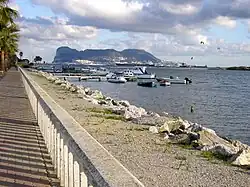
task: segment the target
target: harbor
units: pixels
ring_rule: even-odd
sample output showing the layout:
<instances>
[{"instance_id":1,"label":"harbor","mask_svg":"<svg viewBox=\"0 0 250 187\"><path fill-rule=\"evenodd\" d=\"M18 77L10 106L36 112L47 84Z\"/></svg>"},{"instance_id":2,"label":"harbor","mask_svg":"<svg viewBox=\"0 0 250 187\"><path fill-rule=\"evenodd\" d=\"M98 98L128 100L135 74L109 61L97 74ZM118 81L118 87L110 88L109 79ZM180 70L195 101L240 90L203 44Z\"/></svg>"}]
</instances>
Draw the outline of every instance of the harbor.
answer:
<instances>
[{"instance_id":1,"label":"harbor","mask_svg":"<svg viewBox=\"0 0 250 187\"><path fill-rule=\"evenodd\" d=\"M147 67L143 66L135 67L127 67L123 69L112 67L108 68L100 67L96 68L92 67L85 67L83 68L75 67L76 69L69 68L69 69L64 68L63 72L59 73L55 68L55 65L52 69L50 65L51 68L43 69L43 71L53 73L55 76L64 80L80 81L94 81L103 82L116 83L137 82L137 86L150 87L165 86L169 86L173 84L190 84L193 82L188 78L186 77L182 79L178 77L168 76L170 77L159 77L154 73L150 73L147 71ZM39 70L43 68L41 68L35 68Z\"/></svg>"}]
</instances>

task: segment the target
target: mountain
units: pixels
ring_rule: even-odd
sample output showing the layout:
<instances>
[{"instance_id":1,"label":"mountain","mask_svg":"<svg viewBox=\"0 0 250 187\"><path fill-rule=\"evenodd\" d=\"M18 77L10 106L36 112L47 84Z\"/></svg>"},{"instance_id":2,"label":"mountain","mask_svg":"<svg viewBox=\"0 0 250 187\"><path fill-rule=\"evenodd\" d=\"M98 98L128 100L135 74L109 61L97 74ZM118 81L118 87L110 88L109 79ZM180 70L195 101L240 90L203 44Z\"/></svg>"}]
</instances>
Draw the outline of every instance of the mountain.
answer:
<instances>
[{"instance_id":1,"label":"mountain","mask_svg":"<svg viewBox=\"0 0 250 187\"><path fill-rule=\"evenodd\" d=\"M68 47L59 47L56 52L56 55L53 62L58 63L71 62L75 60L88 60L101 62L105 63L124 62L130 62L135 61L146 62L150 61L154 63L157 63L162 61L148 52L144 50L134 49L126 49L122 51L117 51L113 49L87 49L83 51L79 51L75 49L72 49Z\"/></svg>"}]
</instances>

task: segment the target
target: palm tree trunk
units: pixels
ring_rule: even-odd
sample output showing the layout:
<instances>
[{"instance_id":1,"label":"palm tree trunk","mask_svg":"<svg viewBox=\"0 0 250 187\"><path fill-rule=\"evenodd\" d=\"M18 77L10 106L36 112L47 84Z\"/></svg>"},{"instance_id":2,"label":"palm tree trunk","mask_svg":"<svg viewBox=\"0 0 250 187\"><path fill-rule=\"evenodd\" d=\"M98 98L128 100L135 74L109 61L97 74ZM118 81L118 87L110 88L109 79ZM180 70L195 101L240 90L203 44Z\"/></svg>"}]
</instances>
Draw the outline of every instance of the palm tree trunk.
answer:
<instances>
[{"instance_id":1,"label":"palm tree trunk","mask_svg":"<svg viewBox=\"0 0 250 187\"><path fill-rule=\"evenodd\" d=\"M7 53L5 56L5 71L8 71L9 67L8 65L9 61Z\"/></svg>"},{"instance_id":2,"label":"palm tree trunk","mask_svg":"<svg viewBox=\"0 0 250 187\"><path fill-rule=\"evenodd\" d=\"M4 73L5 69L5 55L3 49L1 52L1 69Z\"/></svg>"}]
</instances>

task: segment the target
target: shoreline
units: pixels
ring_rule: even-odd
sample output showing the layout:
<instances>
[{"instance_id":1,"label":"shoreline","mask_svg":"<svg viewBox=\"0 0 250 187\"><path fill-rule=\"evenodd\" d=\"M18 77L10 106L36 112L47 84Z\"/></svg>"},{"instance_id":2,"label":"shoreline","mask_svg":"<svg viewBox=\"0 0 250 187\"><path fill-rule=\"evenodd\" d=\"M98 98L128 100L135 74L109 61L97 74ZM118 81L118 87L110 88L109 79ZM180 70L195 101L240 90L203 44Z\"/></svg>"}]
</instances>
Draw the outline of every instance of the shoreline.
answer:
<instances>
[{"instance_id":1,"label":"shoreline","mask_svg":"<svg viewBox=\"0 0 250 187\"><path fill-rule=\"evenodd\" d=\"M249 185L250 179L246 178L250 175L243 170L242 173L237 172L241 168L236 168L222 164L225 162L215 159L209 160L215 158L216 154L208 154L213 152L217 153L219 152L223 153L223 159L230 155L230 157L239 154L239 147L248 149L248 146L237 141L230 142L217 136L213 130L205 128L197 124L191 124L187 121L169 116L160 116L155 113L150 113L141 108L131 105L126 101L116 101L109 98L101 99L102 94L98 91L92 91L88 88L78 87L64 81L62 81L48 74L39 72L40 76L45 78L40 79L36 72L32 77L36 79L53 97L63 107L78 121L85 125L82 126L103 145L119 160L147 186L165 186L162 184L171 181L172 186L185 186L187 181L192 182L193 186L199 186L203 182L208 185L219 186L227 184L225 179L230 180L228 187L238 185L237 180ZM192 149L195 141L198 143L208 144L198 150ZM213 141L217 141L217 146L211 146L215 143L207 140L214 137ZM208 173L211 178L204 179L204 173ZM190 138L197 139L198 133L200 137L199 140L194 140L190 142ZM184 162L184 166L180 166L180 168L176 170L182 162ZM224 173L224 178L221 178L220 173ZM235 174L234 180L230 179ZM209 162L215 162L218 164L212 164ZM201 156L201 152L205 154ZM146 162L146 166L142 163ZM159 168L162 172L158 172ZM108 104L113 104L107 107ZM166 174L170 175L167 178ZM214 180L218 183L213 183ZM202 179L205 181L198 181Z\"/></svg>"}]
</instances>

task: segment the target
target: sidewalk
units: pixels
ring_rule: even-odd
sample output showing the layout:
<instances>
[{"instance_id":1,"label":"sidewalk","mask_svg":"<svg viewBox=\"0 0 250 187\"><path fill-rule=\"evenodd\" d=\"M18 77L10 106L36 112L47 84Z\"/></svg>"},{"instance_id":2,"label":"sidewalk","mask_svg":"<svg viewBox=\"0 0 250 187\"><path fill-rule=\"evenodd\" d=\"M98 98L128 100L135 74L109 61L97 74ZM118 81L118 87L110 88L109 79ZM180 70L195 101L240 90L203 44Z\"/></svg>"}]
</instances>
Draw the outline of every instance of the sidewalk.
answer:
<instances>
[{"instance_id":1,"label":"sidewalk","mask_svg":"<svg viewBox=\"0 0 250 187\"><path fill-rule=\"evenodd\" d=\"M7 72L6 76L0 79L0 186L21 186L25 187L36 186L59 186L59 183L53 168L50 157L47 150L42 136L33 113L22 82L20 73L13 68Z\"/></svg>"}]
</instances>

